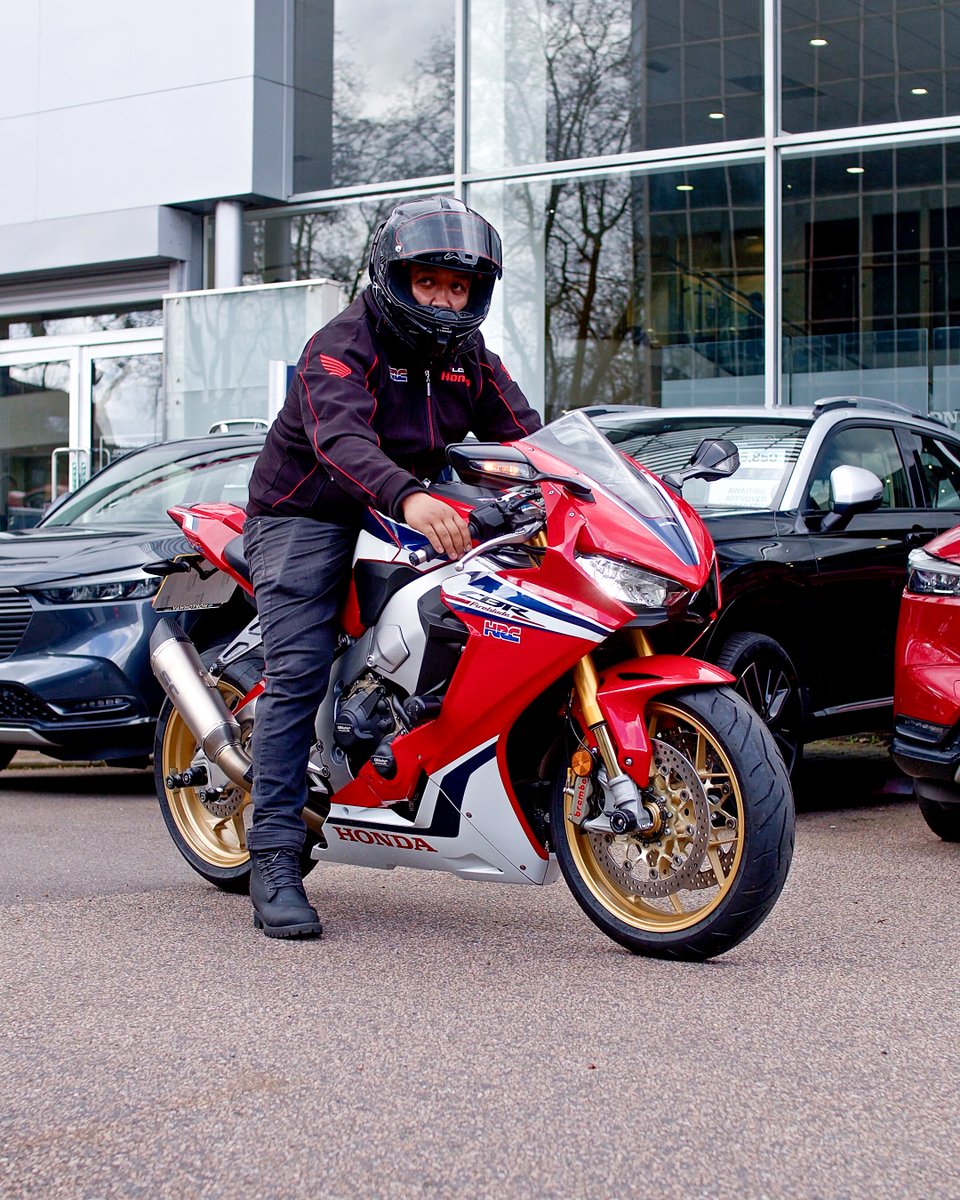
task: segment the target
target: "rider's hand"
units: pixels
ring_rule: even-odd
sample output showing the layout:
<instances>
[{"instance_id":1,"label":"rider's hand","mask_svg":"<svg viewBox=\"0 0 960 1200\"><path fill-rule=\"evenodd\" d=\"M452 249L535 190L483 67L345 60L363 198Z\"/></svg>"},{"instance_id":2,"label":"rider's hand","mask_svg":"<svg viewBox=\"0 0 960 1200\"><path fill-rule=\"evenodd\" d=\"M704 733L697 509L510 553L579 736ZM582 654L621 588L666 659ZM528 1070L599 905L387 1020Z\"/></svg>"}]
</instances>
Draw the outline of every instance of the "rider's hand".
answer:
<instances>
[{"instance_id":1,"label":"rider's hand","mask_svg":"<svg viewBox=\"0 0 960 1200\"><path fill-rule=\"evenodd\" d=\"M445 555L452 560L459 558L471 548L471 537L467 524L460 515L448 505L424 492L415 492L405 498L401 503L405 523L428 538L434 550Z\"/></svg>"}]
</instances>

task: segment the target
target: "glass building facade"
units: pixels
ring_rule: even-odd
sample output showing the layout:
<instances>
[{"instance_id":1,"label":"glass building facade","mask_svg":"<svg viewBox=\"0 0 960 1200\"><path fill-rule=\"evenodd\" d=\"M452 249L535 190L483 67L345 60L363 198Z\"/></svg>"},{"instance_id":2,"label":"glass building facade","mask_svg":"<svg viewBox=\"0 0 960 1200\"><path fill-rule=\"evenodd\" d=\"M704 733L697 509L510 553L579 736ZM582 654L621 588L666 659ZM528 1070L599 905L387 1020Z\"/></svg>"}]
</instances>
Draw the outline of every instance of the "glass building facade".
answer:
<instances>
[{"instance_id":1,"label":"glass building facade","mask_svg":"<svg viewBox=\"0 0 960 1200\"><path fill-rule=\"evenodd\" d=\"M803 404L824 395L861 394L892 400L955 422L960 408L960 4L951 0L537 0L411 0L399 7L372 0L295 0L294 195L287 206L246 210L244 281L254 283L333 276L352 298L363 285L371 232L398 197L427 192L457 194L496 224L505 240L505 275L484 332L528 394L550 417L569 407L597 404Z\"/></svg>"}]
</instances>

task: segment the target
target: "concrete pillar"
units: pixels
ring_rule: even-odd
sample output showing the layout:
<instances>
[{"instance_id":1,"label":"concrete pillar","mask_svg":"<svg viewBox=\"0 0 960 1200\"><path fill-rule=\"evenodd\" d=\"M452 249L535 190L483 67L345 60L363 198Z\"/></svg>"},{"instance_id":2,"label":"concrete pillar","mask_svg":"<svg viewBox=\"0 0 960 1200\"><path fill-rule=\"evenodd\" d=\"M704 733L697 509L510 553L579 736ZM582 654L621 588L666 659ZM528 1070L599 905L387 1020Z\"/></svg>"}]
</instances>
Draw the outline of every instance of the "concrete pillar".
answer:
<instances>
[{"instance_id":1,"label":"concrete pillar","mask_svg":"<svg viewBox=\"0 0 960 1200\"><path fill-rule=\"evenodd\" d=\"M240 286L242 282L242 223L243 205L237 201L222 200L217 202L215 209L214 254L214 288L222 288Z\"/></svg>"}]
</instances>

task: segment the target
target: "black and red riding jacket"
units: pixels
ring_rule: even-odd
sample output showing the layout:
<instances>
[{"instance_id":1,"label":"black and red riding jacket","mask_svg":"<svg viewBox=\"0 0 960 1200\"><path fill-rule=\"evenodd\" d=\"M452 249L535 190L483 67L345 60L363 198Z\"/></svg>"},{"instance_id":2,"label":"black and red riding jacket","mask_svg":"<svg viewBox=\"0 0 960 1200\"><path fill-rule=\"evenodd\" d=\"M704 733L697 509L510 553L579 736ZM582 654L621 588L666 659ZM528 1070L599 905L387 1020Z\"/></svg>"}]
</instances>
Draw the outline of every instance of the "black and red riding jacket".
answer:
<instances>
[{"instance_id":1,"label":"black and red riding jacket","mask_svg":"<svg viewBox=\"0 0 960 1200\"><path fill-rule=\"evenodd\" d=\"M249 515L305 516L341 524L356 524L364 508L371 505L395 519L402 519L401 501L429 480L435 480L446 464L445 448L472 433L484 441L513 441L539 428L541 421L496 355L487 350L479 333L470 346L447 360L427 362L387 330L368 288L345 310L312 336L303 352L283 406L268 433L252 475L247 511Z\"/></svg>"}]
</instances>

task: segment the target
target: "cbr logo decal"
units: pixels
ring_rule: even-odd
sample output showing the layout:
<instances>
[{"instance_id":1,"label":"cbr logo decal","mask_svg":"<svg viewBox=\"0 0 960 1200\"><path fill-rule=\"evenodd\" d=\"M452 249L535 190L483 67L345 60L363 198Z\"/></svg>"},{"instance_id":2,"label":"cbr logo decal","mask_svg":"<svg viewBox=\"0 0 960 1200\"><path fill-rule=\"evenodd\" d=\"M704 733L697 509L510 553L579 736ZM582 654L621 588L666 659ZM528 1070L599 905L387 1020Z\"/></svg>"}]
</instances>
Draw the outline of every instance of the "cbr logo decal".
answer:
<instances>
[{"instance_id":1,"label":"cbr logo decal","mask_svg":"<svg viewBox=\"0 0 960 1200\"><path fill-rule=\"evenodd\" d=\"M420 837L411 837L401 834L383 832L360 828L352 828L336 824L332 826L337 832L341 840L348 840L369 845L374 844L402 849L424 851L436 853L437 849Z\"/></svg>"},{"instance_id":2,"label":"cbr logo decal","mask_svg":"<svg viewBox=\"0 0 960 1200\"><path fill-rule=\"evenodd\" d=\"M408 383L408 378L407 369L401 368L390 367L389 372L391 380L396 383Z\"/></svg>"},{"instance_id":3,"label":"cbr logo decal","mask_svg":"<svg viewBox=\"0 0 960 1200\"><path fill-rule=\"evenodd\" d=\"M519 644L521 640L521 627L500 622L486 619L483 626L483 636L489 636L501 640Z\"/></svg>"}]
</instances>

